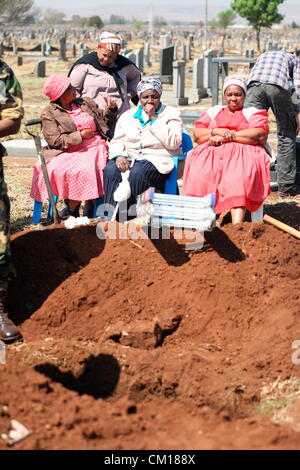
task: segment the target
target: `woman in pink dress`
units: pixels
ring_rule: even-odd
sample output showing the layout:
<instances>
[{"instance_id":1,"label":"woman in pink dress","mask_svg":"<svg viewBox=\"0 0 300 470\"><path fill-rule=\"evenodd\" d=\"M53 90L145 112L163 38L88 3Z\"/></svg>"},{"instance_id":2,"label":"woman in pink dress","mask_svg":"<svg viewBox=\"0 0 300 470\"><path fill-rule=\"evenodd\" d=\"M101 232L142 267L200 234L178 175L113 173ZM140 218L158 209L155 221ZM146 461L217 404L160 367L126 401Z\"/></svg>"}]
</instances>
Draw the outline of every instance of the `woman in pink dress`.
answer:
<instances>
[{"instance_id":1,"label":"woman in pink dress","mask_svg":"<svg viewBox=\"0 0 300 470\"><path fill-rule=\"evenodd\" d=\"M216 106L211 108L196 121L196 128L194 132L194 140L198 145L187 155L183 179L183 191L186 196L203 196L210 193L216 193L216 203L215 210L217 214L227 210L231 210L232 223L240 223L244 221L246 209L252 212L256 211L261 205L270 192L270 159L263 146L267 139L268 131L268 116L266 111L253 108L243 109L244 102L247 89L243 78L239 76L227 76L224 82L223 92L225 97L226 106Z\"/></svg>"},{"instance_id":2,"label":"woman in pink dress","mask_svg":"<svg viewBox=\"0 0 300 470\"><path fill-rule=\"evenodd\" d=\"M43 88L44 94L50 98L50 105L41 113L43 133L49 149L44 151L50 180L54 196L65 199L66 207L61 215L66 217L70 215L79 217L79 209L81 201L92 201L103 195L103 170L108 158L107 141L110 136L109 127L116 121L117 111L116 103L108 98L106 110L100 110L95 102L89 98L76 98L76 92L69 78L58 75L52 75L47 79ZM40 164L35 164L30 197L43 203L48 199L48 195Z\"/></svg>"}]
</instances>

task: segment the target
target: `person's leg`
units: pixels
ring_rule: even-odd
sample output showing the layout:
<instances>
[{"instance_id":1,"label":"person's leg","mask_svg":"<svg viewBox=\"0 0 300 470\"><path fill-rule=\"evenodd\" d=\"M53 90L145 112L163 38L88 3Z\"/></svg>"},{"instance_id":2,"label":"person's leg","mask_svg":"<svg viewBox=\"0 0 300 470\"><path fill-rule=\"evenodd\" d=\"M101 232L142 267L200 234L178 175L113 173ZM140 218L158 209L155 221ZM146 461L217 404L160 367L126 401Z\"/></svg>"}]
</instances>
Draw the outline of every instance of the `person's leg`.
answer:
<instances>
[{"instance_id":1,"label":"person's leg","mask_svg":"<svg viewBox=\"0 0 300 470\"><path fill-rule=\"evenodd\" d=\"M232 208L231 211L232 224L236 224L241 223L244 221L246 211L245 207L238 207L236 208Z\"/></svg>"},{"instance_id":2,"label":"person's leg","mask_svg":"<svg viewBox=\"0 0 300 470\"><path fill-rule=\"evenodd\" d=\"M130 171L129 180L131 191L131 196L129 202L129 207L136 204L137 196L142 193L150 187L153 187L157 190L163 192L165 182L168 176L160 173L152 163L147 160L143 160L139 161L136 161Z\"/></svg>"},{"instance_id":3,"label":"person's leg","mask_svg":"<svg viewBox=\"0 0 300 470\"><path fill-rule=\"evenodd\" d=\"M109 160L103 171L104 187L104 204L110 205L114 207L116 205L116 201L114 200L113 195L118 186L122 180L121 172L117 168L115 159L113 160Z\"/></svg>"},{"instance_id":4,"label":"person's leg","mask_svg":"<svg viewBox=\"0 0 300 470\"><path fill-rule=\"evenodd\" d=\"M2 163L2 159L0 156L0 340L5 341L12 341L21 338L21 335L13 322L9 318L6 309L6 295L9 282L15 278L15 271L11 262L10 245L10 202L7 193L6 184L4 180Z\"/></svg>"},{"instance_id":5,"label":"person's leg","mask_svg":"<svg viewBox=\"0 0 300 470\"><path fill-rule=\"evenodd\" d=\"M252 82L248 87L248 88L244 104L244 108L254 107L258 109L264 109L268 110L270 107L266 93L265 94L264 84L257 82Z\"/></svg>"},{"instance_id":6,"label":"person's leg","mask_svg":"<svg viewBox=\"0 0 300 470\"><path fill-rule=\"evenodd\" d=\"M133 202L136 202L136 197L147 189L152 186L159 190L163 191L165 182L168 176L160 173L152 163L147 160L142 160L140 161L136 161L130 171L129 179L131 190L131 198Z\"/></svg>"},{"instance_id":7,"label":"person's leg","mask_svg":"<svg viewBox=\"0 0 300 470\"><path fill-rule=\"evenodd\" d=\"M65 219L71 216L75 217L76 218L80 216L79 212L81 201L76 201L68 199L65 199L64 201L66 205L66 207L61 211L60 212L60 217L63 219Z\"/></svg>"},{"instance_id":8,"label":"person's leg","mask_svg":"<svg viewBox=\"0 0 300 470\"><path fill-rule=\"evenodd\" d=\"M278 142L277 157L277 179L279 192L285 188L295 185L296 175L296 110L291 98L291 94L287 91L279 87L267 84L265 84L264 87L269 99L270 106L276 118Z\"/></svg>"},{"instance_id":9,"label":"person's leg","mask_svg":"<svg viewBox=\"0 0 300 470\"><path fill-rule=\"evenodd\" d=\"M81 201L69 200L68 209L69 207L70 212L75 212L77 208L79 211L79 207L81 203Z\"/></svg>"}]
</instances>

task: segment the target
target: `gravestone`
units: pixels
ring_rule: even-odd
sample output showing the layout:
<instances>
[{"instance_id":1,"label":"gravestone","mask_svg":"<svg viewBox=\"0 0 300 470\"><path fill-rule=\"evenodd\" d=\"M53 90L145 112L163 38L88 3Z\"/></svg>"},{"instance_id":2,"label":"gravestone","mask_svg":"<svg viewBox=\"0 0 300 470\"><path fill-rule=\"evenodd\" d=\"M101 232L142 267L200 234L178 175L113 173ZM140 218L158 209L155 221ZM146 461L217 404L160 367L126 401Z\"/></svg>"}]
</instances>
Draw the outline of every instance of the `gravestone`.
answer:
<instances>
[{"instance_id":1,"label":"gravestone","mask_svg":"<svg viewBox=\"0 0 300 470\"><path fill-rule=\"evenodd\" d=\"M188 98L184 96L185 86L185 62L183 61L175 61L173 64L173 92L175 96L177 105L187 105L188 103Z\"/></svg>"},{"instance_id":2,"label":"gravestone","mask_svg":"<svg viewBox=\"0 0 300 470\"><path fill-rule=\"evenodd\" d=\"M66 60L66 37L61 37L59 40L59 60L67 61Z\"/></svg>"},{"instance_id":3,"label":"gravestone","mask_svg":"<svg viewBox=\"0 0 300 470\"><path fill-rule=\"evenodd\" d=\"M209 89L211 89L212 85L212 59L216 57L217 55L215 50L211 49L210 49L204 52L204 88Z\"/></svg>"},{"instance_id":4,"label":"gravestone","mask_svg":"<svg viewBox=\"0 0 300 470\"><path fill-rule=\"evenodd\" d=\"M144 67L151 67L151 56L150 58L151 52L151 46L149 42L148 41L145 45L144 62Z\"/></svg>"},{"instance_id":5,"label":"gravestone","mask_svg":"<svg viewBox=\"0 0 300 470\"><path fill-rule=\"evenodd\" d=\"M48 38L45 42L45 55L48 56L52 54L52 50L50 38L49 40Z\"/></svg>"},{"instance_id":6,"label":"gravestone","mask_svg":"<svg viewBox=\"0 0 300 470\"><path fill-rule=\"evenodd\" d=\"M144 60L144 49L142 48L135 52L136 58L136 65L141 72L143 72Z\"/></svg>"},{"instance_id":7,"label":"gravestone","mask_svg":"<svg viewBox=\"0 0 300 470\"><path fill-rule=\"evenodd\" d=\"M23 64L23 60L22 56L18 56L17 59L17 64L18 66L22 66Z\"/></svg>"},{"instance_id":8,"label":"gravestone","mask_svg":"<svg viewBox=\"0 0 300 470\"><path fill-rule=\"evenodd\" d=\"M207 95L206 89L204 87L204 59L202 58L198 58L193 60L193 73L192 88L196 93L199 99Z\"/></svg>"},{"instance_id":9,"label":"gravestone","mask_svg":"<svg viewBox=\"0 0 300 470\"><path fill-rule=\"evenodd\" d=\"M161 49L167 48L167 47L171 46L172 42L172 38L168 35L161 35L160 38L160 45Z\"/></svg>"},{"instance_id":10,"label":"gravestone","mask_svg":"<svg viewBox=\"0 0 300 470\"><path fill-rule=\"evenodd\" d=\"M44 60L40 60L42 61L38 61L36 65L36 70L35 70L37 79L38 78L44 78L46 75L46 61Z\"/></svg>"},{"instance_id":11,"label":"gravestone","mask_svg":"<svg viewBox=\"0 0 300 470\"><path fill-rule=\"evenodd\" d=\"M173 62L174 50L174 46L171 46L160 50L160 78L162 82L163 83L173 84Z\"/></svg>"},{"instance_id":12,"label":"gravestone","mask_svg":"<svg viewBox=\"0 0 300 470\"><path fill-rule=\"evenodd\" d=\"M178 58L178 46L176 45L174 45L174 50L173 61L176 61Z\"/></svg>"},{"instance_id":13,"label":"gravestone","mask_svg":"<svg viewBox=\"0 0 300 470\"><path fill-rule=\"evenodd\" d=\"M84 43L81 42L79 45L79 57L82 57L84 54Z\"/></svg>"},{"instance_id":14,"label":"gravestone","mask_svg":"<svg viewBox=\"0 0 300 470\"><path fill-rule=\"evenodd\" d=\"M181 58L182 60L186 60L187 58L187 48L185 44L182 44L181 53Z\"/></svg>"},{"instance_id":15,"label":"gravestone","mask_svg":"<svg viewBox=\"0 0 300 470\"><path fill-rule=\"evenodd\" d=\"M72 47L72 57L75 58L76 56L76 46L73 42Z\"/></svg>"},{"instance_id":16,"label":"gravestone","mask_svg":"<svg viewBox=\"0 0 300 470\"><path fill-rule=\"evenodd\" d=\"M42 43L41 46L41 55L44 56L46 51L46 47L45 43Z\"/></svg>"},{"instance_id":17,"label":"gravestone","mask_svg":"<svg viewBox=\"0 0 300 470\"><path fill-rule=\"evenodd\" d=\"M126 55L127 58L136 65L137 65L137 61L136 54L132 52L131 53Z\"/></svg>"}]
</instances>

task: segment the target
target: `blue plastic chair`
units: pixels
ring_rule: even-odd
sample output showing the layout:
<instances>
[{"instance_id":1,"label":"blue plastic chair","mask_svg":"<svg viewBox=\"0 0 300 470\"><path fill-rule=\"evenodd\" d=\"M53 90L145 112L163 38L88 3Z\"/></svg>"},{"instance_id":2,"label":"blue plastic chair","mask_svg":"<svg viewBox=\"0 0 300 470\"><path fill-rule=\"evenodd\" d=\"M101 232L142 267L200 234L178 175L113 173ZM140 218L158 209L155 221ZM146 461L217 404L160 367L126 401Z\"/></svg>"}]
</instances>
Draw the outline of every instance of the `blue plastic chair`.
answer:
<instances>
[{"instance_id":1,"label":"blue plastic chair","mask_svg":"<svg viewBox=\"0 0 300 470\"><path fill-rule=\"evenodd\" d=\"M40 222L43 203L35 200L34 202L34 206L33 213L32 222L33 224L37 224ZM52 210L51 205L49 200L48 202L48 207L47 218L51 218L52 216ZM58 198L57 196L53 196L55 204L56 204Z\"/></svg>"},{"instance_id":2,"label":"blue plastic chair","mask_svg":"<svg viewBox=\"0 0 300 470\"><path fill-rule=\"evenodd\" d=\"M183 131L181 148L182 150L182 155L180 156L173 157L174 167L167 180L165 184L164 193L166 194L177 195L179 194L179 190L177 182L178 165L180 160L185 160L187 154L193 147L192 139L184 129Z\"/></svg>"},{"instance_id":3,"label":"blue plastic chair","mask_svg":"<svg viewBox=\"0 0 300 470\"><path fill-rule=\"evenodd\" d=\"M33 224L37 224L40 222L43 203L35 200L34 205L32 221ZM103 204L103 197L99 197L94 203L94 212L93 216L96 217L96 212L99 205ZM52 210L51 206L50 201L48 201L48 205L47 218L48 219L52 217ZM54 196L54 199L55 205L59 196Z\"/></svg>"}]
</instances>

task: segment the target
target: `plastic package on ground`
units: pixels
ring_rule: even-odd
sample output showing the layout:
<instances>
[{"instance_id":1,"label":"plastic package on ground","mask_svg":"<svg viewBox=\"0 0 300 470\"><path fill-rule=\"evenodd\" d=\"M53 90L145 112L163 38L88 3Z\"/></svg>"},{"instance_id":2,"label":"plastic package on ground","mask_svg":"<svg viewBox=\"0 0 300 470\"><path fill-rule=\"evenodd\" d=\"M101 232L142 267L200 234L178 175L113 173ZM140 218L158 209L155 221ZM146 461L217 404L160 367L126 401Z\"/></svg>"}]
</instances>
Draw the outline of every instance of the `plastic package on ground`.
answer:
<instances>
[{"instance_id":1,"label":"plastic package on ground","mask_svg":"<svg viewBox=\"0 0 300 470\"><path fill-rule=\"evenodd\" d=\"M71 229L77 226L82 225L89 225L90 223L90 221L88 217L80 217L76 218L72 216L71 216L66 220L65 220L64 224L67 229Z\"/></svg>"}]
</instances>

